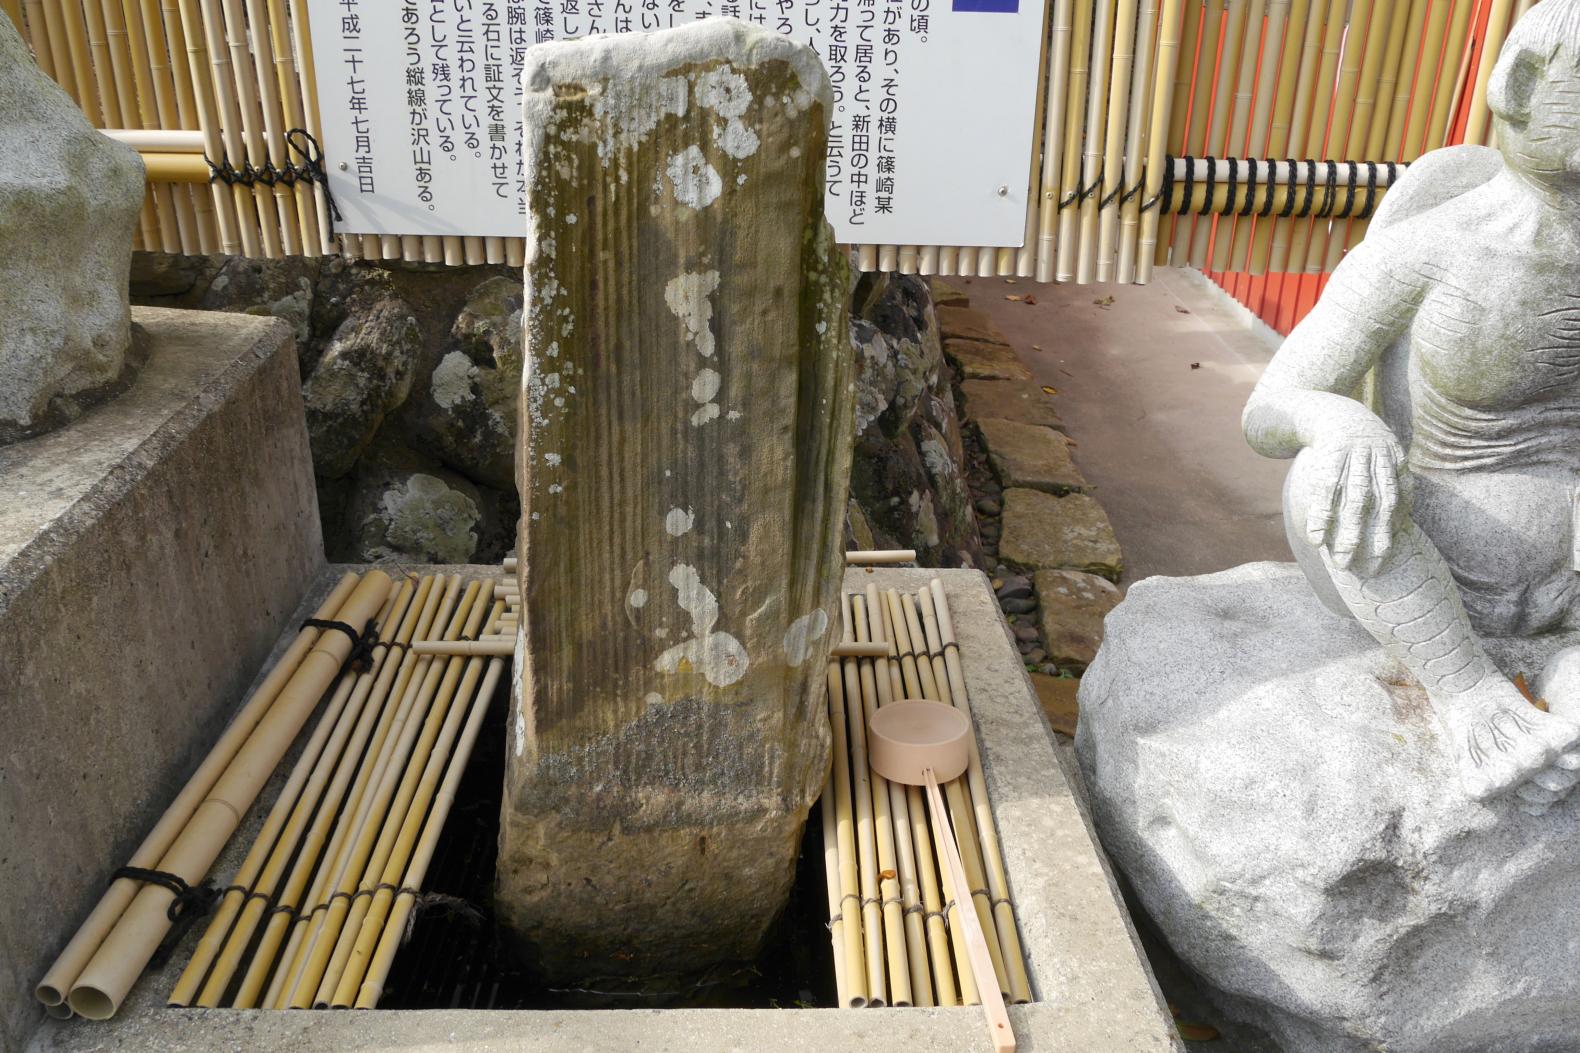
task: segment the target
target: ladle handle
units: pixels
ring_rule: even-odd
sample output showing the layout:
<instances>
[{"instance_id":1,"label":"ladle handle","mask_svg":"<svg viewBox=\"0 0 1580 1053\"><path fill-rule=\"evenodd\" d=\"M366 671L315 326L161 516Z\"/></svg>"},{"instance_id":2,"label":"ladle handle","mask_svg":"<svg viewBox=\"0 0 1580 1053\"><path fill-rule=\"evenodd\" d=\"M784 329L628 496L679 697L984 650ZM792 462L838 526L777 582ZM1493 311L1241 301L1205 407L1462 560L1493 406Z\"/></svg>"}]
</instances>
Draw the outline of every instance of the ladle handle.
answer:
<instances>
[{"instance_id":1,"label":"ladle handle","mask_svg":"<svg viewBox=\"0 0 1580 1053\"><path fill-rule=\"evenodd\" d=\"M925 770L926 787L934 823L935 837L941 847L955 893L957 915L962 923L968 957L996 1053L1014 1053L1016 1043L989 950L980 924L952 828L934 772L931 768Z\"/></svg>"}]
</instances>

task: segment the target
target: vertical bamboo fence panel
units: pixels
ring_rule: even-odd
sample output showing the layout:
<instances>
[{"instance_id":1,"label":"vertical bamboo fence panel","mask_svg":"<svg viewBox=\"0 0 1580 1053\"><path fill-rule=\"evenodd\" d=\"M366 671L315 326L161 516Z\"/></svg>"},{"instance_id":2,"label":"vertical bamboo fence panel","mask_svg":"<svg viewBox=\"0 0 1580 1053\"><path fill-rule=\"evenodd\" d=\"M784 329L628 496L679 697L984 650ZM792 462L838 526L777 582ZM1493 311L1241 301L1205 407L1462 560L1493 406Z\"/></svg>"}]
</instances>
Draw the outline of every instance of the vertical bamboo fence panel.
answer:
<instances>
[{"instance_id":1,"label":"vertical bamboo fence panel","mask_svg":"<svg viewBox=\"0 0 1580 1053\"><path fill-rule=\"evenodd\" d=\"M945 275L1014 275L1044 281L1146 283L1155 265L1189 266L1237 274L1326 274L1359 239L1385 188L1377 173L1449 142L1487 143L1492 133L1485 93L1493 61L1512 24L1535 0L1048 0L1031 139L1024 243L1017 246L852 245L858 268ZM335 235L323 185L311 178L310 141L322 142L306 0L0 0L0 11L17 23L42 69L60 83L94 123L138 143L150 167L150 192L139 230L139 247L182 253L221 252L267 257L339 253L370 260L521 264L525 246L521 238ZM1196 180L1188 158L1216 158ZM146 133L186 132L151 145Z\"/></svg>"}]
</instances>

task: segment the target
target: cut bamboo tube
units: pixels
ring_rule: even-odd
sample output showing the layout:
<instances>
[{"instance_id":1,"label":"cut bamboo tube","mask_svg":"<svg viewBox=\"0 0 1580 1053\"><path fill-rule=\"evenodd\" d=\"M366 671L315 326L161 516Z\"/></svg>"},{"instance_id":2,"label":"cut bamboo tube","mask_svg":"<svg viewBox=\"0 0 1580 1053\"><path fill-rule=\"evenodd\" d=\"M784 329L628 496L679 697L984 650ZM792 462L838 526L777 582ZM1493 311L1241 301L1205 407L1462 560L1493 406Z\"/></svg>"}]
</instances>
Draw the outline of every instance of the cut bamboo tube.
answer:
<instances>
[{"instance_id":1,"label":"cut bamboo tube","mask_svg":"<svg viewBox=\"0 0 1580 1053\"><path fill-rule=\"evenodd\" d=\"M78 0L69 0L60 4L70 65L78 103L91 124L97 126L103 124L103 115L98 94L98 88L93 76L91 52L88 43L82 8Z\"/></svg>"},{"instance_id":2,"label":"cut bamboo tube","mask_svg":"<svg viewBox=\"0 0 1580 1053\"><path fill-rule=\"evenodd\" d=\"M1007 968L1004 961L993 912L993 901L986 879L986 869L972 817L974 813L973 790L959 778L944 785L951 815L960 818L953 826L969 881L967 893L969 902L974 909L988 943L1000 992L1008 999L1010 993ZM924 684L925 697L931 700L951 703L949 683L946 676L937 676L931 653L926 651L928 640L922 625L919 594L902 596L909 633L918 653L918 668Z\"/></svg>"},{"instance_id":3,"label":"cut bamboo tube","mask_svg":"<svg viewBox=\"0 0 1580 1053\"><path fill-rule=\"evenodd\" d=\"M1158 37L1158 0L1142 0L1138 20L1137 53L1132 76L1124 153L1124 175L1118 213L1117 246L1114 279L1123 284L1135 282L1137 243L1139 239L1146 168L1143 160L1144 140L1152 119L1153 96L1152 89L1157 74L1155 44Z\"/></svg>"},{"instance_id":4,"label":"cut bamboo tube","mask_svg":"<svg viewBox=\"0 0 1580 1053\"><path fill-rule=\"evenodd\" d=\"M901 1007L913 1005L911 974L904 924L904 907L899 884L889 781L869 769L877 858L876 874L890 1005ZM876 711L878 702L874 659L847 663L856 666L860 690L860 720L863 726L862 745L865 749L865 724ZM881 655L886 659L887 643L873 644L865 601L859 594L848 597L857 642L882 647Z\"/></svg>"},{"instance_id":5,"label":"cut bamboo tube","mask_svg":"<svg viewBox=\"0 0 1580 1053\"><path fill-rule=\"evenodd\" d=\"M310 779L279 838L270 847L262 869L249 883L257 896L245 896L232 907L229 893L167 1001L172 1005L219 1006L264 915L300 845L300 867L315 861L373 724L385 705L387 691L399 664L388 660L390 648L378 648L373 669L357 679L341 720ZM418 581L413 596L392 617L395 630L380 632L380 639L405 644L438 604L439 592L431 576ZM276 943L266 936L256 954L269 955ZM236 917L233 926L227 919L228 912ZM212 970L203 964L212 955ZM205 950L213 944L218 951Z\"/></svg>"},{"instance_id":6,"label":"cut bamboo tube","mask_svg":"<svg viewBox=\"0 0 1580 1053\"><path fill-rule=\"evenodd\" d=\"M278 839L286 835L286 828L304 819L318 800L312 778L322 765L327 768L337 754L341 729L348 732L356 714L347 707L356 684L371 678L386 655L383 648L374 655L373 668L357 677L342 677L242 863L227 886L204 933L166 1002L179 1006L189 1005L222 947L223 940L256 885ZM410 581L394 585L389 602L379 615L380 639L392 639L394 624L403 616L413 590Z\"/></svg>"},{"instance_id":7,"label":"cut bamboo tube","mask_svg":"<svg viewBox=\"0 0 1580 1053\"><path fill-rule=\"evenodd\" d=\"M1066 128L1073 0L1053 0L1049 17L1050 27L1042 136L1043 162L1039 180L1040 201L1037 220L1037 236L1034 273L1039 282L1053 281L1064 160L1066 155Z\"/></svg>"},{"instance_id":8,"label":"cut bamboo tube","mask_svg":"<svg viewBox=\"0 0 1580 1053\"><path fill-rule=\"evenodd\" d=\"M160 870L177 875L190 885L198 885L330 684L338 677L353 645L344 633L331 632L321 635L268 712L157 865ZM144 885L72 986L68 1001L75 1012L91 1019L106 1019L114 1013L172 925L166 912L175 896L167 887ZM392 579L375 569L363 578L336 616L338 620L360 626L376 616L388 594Z\"/></svg>"},{"instance_id":9,"label":"cut bamboo tube","mask_svg":"<svg viewBox=\"0 0 1580 1053\"><path fill-rule=\"evenodd\" d=\"M443 713L450 703L463 662L454 658L431 663L395 745L381 762L379 779L373 794L365 799L353 827L356 835L346 840L340 857L330 872L332 893L324 899L329 908L315 916L303 944L285 1000L290 1008L311 1008L317 1003L321 985L331 965L345 921L353 908L351 900L370 858L381 845L375 843L386 817L403 804L406 765L410 758L421 756L437 730L430 719L435 712ZM473 582L466 588L451 624L451 635L475 635L482 618L479 583Z\"/></svg>"},{"instance_id":10,"label":"cut bamboo tube","mask_svg":"<svg viewBox=\"0 0 1580 1053\"><path fill-rule=\"evenodd\" d=\"M1111 68L1108 75L1103 159L1104 187L1092 198L1090 214L1083 213L1083 263L1089 258L1089 276L1099 282L1112 282L1117 259L1117 236L1121 197L1127 188L1124 147L1129 115L1127 104L1136 63L1140 0L1118 0L1113 37ZM1092 242L1088 251L1084 243Z\"/></svg>"},{"instance_id":11,"label":"cut bamboo tube","mask_svg":"<svg viewBox=\"0 0 1580 1053\"><path fill-rule=\"evenodd\" d=\"M1342 15L1342 0L1311 0L1301 48L1301 55L1286 148L1286 153L1314 160L1309 152L1310 132L1315 123L1327 121L1327 112L1317 112L1315 101L1318 79L1324 58L1323 49L1329 21ZM1280 215L1287 210L1287 200L1275 206L1275 215L1280 216L1273 223L1266 256L1266 270L1275 272L1285 270L1296 225L1305 221Z\"/></svg>"},{"instance_id":12,"label":"cut bamboo tube","mask_svg":"<svg viewBox=\"0 0 1580 1053\"><path fill-rule=\"evenodd\" d=\"M1054 275L1056 281L1066 281L1073 277L1078 253L1079 209L1080 194L1085 189L1082 182L1083 132L1085 124L1085 104L1092 65L1092 48L1094 9L1100 0L1078 0L1075 6L1071 35L1066 112L1062 138L1063 146L1060 195L1056 207L1058 220Z\"/></svg>"},{"instance_id":13,"label":"cut bamboo tube","mask_svg":"<svg viewBox=\"0 0 1580 1053\"><path fill-rule=\"evenodd\" d=\"M908 805L904 785L887 781L889 827L903 920L895 927L903 932L912 1004L930 1008L935 1002L928 968L920 889L912 840ZM869 640L886 645L885 654L871 662L873 694L866 712L869 722L877 708L893 701L890 663L887 654L889 635L884 626L884 604L875 585L869 584L865 591L866 634Z\"/></svg>"},{"instance_id":14,"label":"cut bamboo tube","mask_svg":"<svg viewBox=\"0 0 1580 1053\"><path fill-rule=\"evenodd\" d=\"M970 755L967 776L972 796L977 836L981 845L1003 959L1009 972L1010 1001L1018 1004L1031 1002L1032 996L1017 924L1009 893L1007 871L986 785L978 741L974 732L970 738ZM960 653L944 588L940 579L934 578L925 592L930 592L931 604L923 600L924 615L931 609L932 619L925 619L930 637L936 628L938 646L934 647L935 661L943 665L949 690L948 701L965 712L973 721Z\"/></svg>"},{"instance_id":15,"label":"cut bamboo tube","mask_svg":"<svg viewBox=\"0 0 1580 1053\"><path fill-rule=\"evenodd\" d=\"M502 565L503 569L508 572L515 572L518 567L518 562L517 557L509 556L504 559Z\"/></svg>"},{"instance_id":16,"label":"cut bamboo tube","mask_svg":"<svg viewBox=\"0 0 1580 1053\"><path fill-rule=\"evenodd\" d=\"M100 128L100 132L143 153L173 153L202 155L204 149L202 132L180 129Z\"/></svg>"},{"instance_id":17,"label":"cut bamboo tube","mask_svg":"<svg viewBox=\"0 0 1580 1053\"><path fill-rule=\"evenodd\" d=\"M223 50L211 56L210 51L214 41L196 0L178 0L181 30L186 43L189 71L195 90L194 101L198 117L198 127L204 132L205 154L217 164L227 157L240 156L239 150L232 151L235 124L225 104L228 75ZM253 209L246 188L239 184L228 186L217 180L211 186L222 251L228 254L258 255L259 247Z\"/></svg>"},{"instance_id":18,"label":"cut bamboo tube","mask_svg":"<svg viewBox=\"0 0 1580 1053\"><path fill-rule=\"evenodd\" d=\"M275 970L276 957L288 935L299 941L305 925L293 923L311 879L336 856L350 824L336 822L342 810L347 817L357 814L392 726L396 724L410 679L429 662L407 650L391 678L386 664L325 794L325 804L315 815L298 856L292 861L289 852L274 859L265 879L277 883L283 874L285 886L276 898L280 908L272 913L231 1004L240 1009L273 1004L273 999L265 997L264 984L274 972L282 985L284 968ZM458 577L429 583L429 591L419 610L415 626L402 625L401 633L408 639L423 639L436 632L442 635L459 588ZM198 1005L218 1006L229 978L216 975L211 975ZM221 958L221 965L234 958L233 971L252 934L237 929ZM297 944L290 944L285 960L289 962ZM242 915L246 923L250 903Z\"/></svg>"},{"instance_id":19,"label":"cut bamboo tube","mask_svg":"<svg viewBox=\"0 0 1580 1053\"><path fill-rule=\"evenodd\" d=\"M874 658L888 655L888 644L883 642L841 641L831 646L830 657L859 657Z\"/></svg>"},{"instance_id":20,"label":"cut bamboo tube","mask_svg":"<svg viewBox=\"0 0 1580 1053\"><path fill-rule=\"evenodd\" d=\"M1420 59L1410 96L1399 160L1410 161L1421 155L1429 120L1433 95L1447 77L1444 45L1456 0L1433 0L1427 15ZM1470 7L1473 0L1457 0L1457 7Z\"/></svg>"},{"instance_id":21,"label":"cut bamboo tube","mask_svg":"<svg viewBox=\"0 0 1580 1053\"><path fill-rule=\"evenodd\" d=\"M286 162L284 112L274 68L276 60L273 39L269 32L270 19L265 10L264 0L246 0L245 11L248 44L256 80L257 108L248 112L257 114L261 120L258 139L262 152L259 159L266 165ZM303 250L301 221L298 215L295 188L277 181L272 188L275 212L279 216L281 251L284 255L301 255Z\"/></svg>"},{"instance_id":22,"label":"cut bamboo tube","mask_svg":"<svg viewBox=\"0 0 1580 1053\"><path fill-rule=\"evenodd\" d=\"M357 1008L375 1009L382 994L396 952L403 940L409 918L417 902L412 889L420 887L455 799L458 786L467 766L499 679L507 667L505 663L495 660L490 662L487 674L473 702L466 725L456 746L407 872L402 890L396 897L389 920L383 930L355 1003ZM840 967L836 958L836 974Z\"/></svg>"},{"instance_id":23,"label":"cut bamboo tube","mask_svg":"<svg viewBox=\"0 0 1580 1053\"><path fill-rule=\"evenodd\" d=\"M854 814L842 669L839 661L831 661L827 667L827 695L832 741L835 821L840 864L840 915L846 922L842 927L847 993L845 1008L860 1008L868 1005L868 983L861 925L862 908L854 827Z\"/></svg>"},{"instance_id":24,"label":"cut bamboo tube","mask_svg":"<svg viewBox=\"0 0 1580 1053\"><path fill-rule=\"evenodd\" d=\"M327 897L351 848L351 843L371 808L385 769L434 665L433 658L409 653L410 663L404 661L390 692L385 715L381 717L372 742L368 746L330 840L317 865L292 875L288 900L296 911L284 949L278 961L263 962L260 975L254 975L259 963L250 968L235 1003L241 1008L244 996L265 1007L284 1008L302 956L304 942L328 906ZM447 576L436 615L420 638L452 638L459 633L466 614L460 609L461 583L458 575ZM270 984L259 1000L259 986L267 975ZM303 887L310 889L304 899L300 893Z\"/></svg>"},{"instance_id":25,"label":"cut bamboo tube","mask_svg":"<svg viewBox=\"0 0 1580 1053\"><path fill-rule=\"evenodd\" d=\"M362 880L314 1006L349 1009L354 1003L394 901L395 889L408 887L407 870L462 725L486 668L494 671L491 679L497 687L498 671L504 663L473 658L463 666L453 664L449 674L460 673L460 680L447 707L434 707L421 743L408 763L401 784ZM487 630L502 612L503 605L497 601L482 622ZM486 600L478 603L479 614L486 605Z\"/></svg>"},{"instance_id":26,"label":"cut bamboo tube","mask_svg":"<svg viewBox=\"0 0 1580 1053\"><path fill-rule=\"evenodd\" d=\"M1477 6L1475 0L1460 0L1455 5L1446 37L1437 88L1434 92L1431 107L1423 133L1422 153L1441 147L1446 140L1449 119L1457 101L1456 97L1468 73L1466 48L1472 17Z\"/></svg>"},{"instance_id":27,"label":"cut bamboo tube","mask_svg":"<svg viewBox=\"0 0 1580 1053\"><path fill-rule=\"evenodd\" d=\"M1412 0L1408 24L1405 36L1405 48L1384 135L1385 148L1377 157L1387 160L1404 160L1403 147L1411 104L1418 80L1423 76L1423 68L1426 64L1425 49L1426 28L1430 9L1447 0Z\"/></svg>"},{"instance_id":28,"label":"cut bamboo tube","mask_svg":"<svg viewBox=\"0 0 1580 1053\"><path fill-rule=\"evenodd\" d=\"M143 869L156 867L271 708L320 638L318 629L304 628L266 676L126 864ZM68 991L143 886L125 878L113 880L102 898L38 984L35 994L44 1005L57 1006L63 1003ZM334 619L358 586L357 575L346 573L313 615L315 619Z\"/></svg>"},{"instance_id":29,"label":"cut bamboo tube","mask_svg":"<svg viewBox=\"0 0 1580 1053\"><path fill-rule=\"evenodd\" d=\"M916 549L898 549L896 550L855 550L846 552L845 561L847 565L871 564L878 565L885 565L915 562L917 557Z\"/></svg>"},{"instance_id":30,"label":"cut bamboo tube","mask_svg":"<svg viewBox=\"0 0 1580 1053\"><path fill-rule=\"evenodd\" d=\"M867 759L865 720L860 691L856 659L842 660L844 699L847 710L847 732L849 736L858 856L858 869L869 1006L878 1007L888 1004L888 991L884 966L884 932L879 890L876 835L873 802L872 774ZM854 639L849 596L842 601L843 632L842 641L849 642Z\"/></svg>"},{"instance_id":31,"label":"cut bamboo tube","mask_svg":"<svg viewBox=\"0 0 1580 1053\"><path fill-rule=\"evenodd\" d=\"M1181 54L1189 54L1199 31L1198 5L1192 3L1188 10L1182 0L1164 0L1159 30L1157 72L1153 87L1152 116L1146 167L1146 184L1142 194L1144 207L1137 247L1136 282L1148 282L1160 251L1167 253L1167 240L1158 237L1164 203L1160 200L1168 145L1171 141L1182 145L1186 127L1189 82L1181 78ZM1181 47L1182 18L1190 32L1185 47ZM1175 81L1172 93L1169 86L1171 78ZM1183 86L1185 99L1181 100Z\"/></svg>"},{"instance_id":32,"label":"cut bamboo tube","mask_svg":"<svg viewBox=\"0 0 1580 1053\"><path fill-rule=\"evenodd\" d=\"M836 1005L841 1007L849 1005L851 1001L845 945L844 921L841 912L840 862L835 811L834 807L833 766L843 762L843 758L835 754L825 781L819 807L823 839L824 872L828 906L828 927L835 975Z\"/></svg>"},{"instance_id":33,"label":"cut bamboo tube","mask_svg":"<svg viewBox=\"0 0 1580 1053\"><path fill-rule=\"evenodd\" d=\"M507 640L444 641L420 642L413 644L412 650L419 655L502 657L513 656L515 643L513 639Z\"/></svg>"}]
</instances>

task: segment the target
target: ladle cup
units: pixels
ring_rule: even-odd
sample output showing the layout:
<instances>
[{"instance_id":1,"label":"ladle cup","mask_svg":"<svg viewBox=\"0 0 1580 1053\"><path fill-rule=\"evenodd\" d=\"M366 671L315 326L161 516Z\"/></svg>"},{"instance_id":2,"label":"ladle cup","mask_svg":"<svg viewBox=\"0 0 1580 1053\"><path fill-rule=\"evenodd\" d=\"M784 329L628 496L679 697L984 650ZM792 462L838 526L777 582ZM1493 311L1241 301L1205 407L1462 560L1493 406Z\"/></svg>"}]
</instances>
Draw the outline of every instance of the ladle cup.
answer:
<instances>
[{"instance_id":1,"label":"ladle cup","mask_svg":"<svg viewBox=\"0 0 1580 1053\"><path fill-rule=\"evenodd\" d=\"M875 772L893 782L926 787L935 835L950 874L969 959L989 1027L993 1047L997 1053L1013 1053L1016 1044L982 927L976 914L959 851L938 784L960 777L968 768L972 730L968 715L950 704L925 700L902 700L879 707L871 716L868 726L869 763Z\"/></svg>"}]
</instances>

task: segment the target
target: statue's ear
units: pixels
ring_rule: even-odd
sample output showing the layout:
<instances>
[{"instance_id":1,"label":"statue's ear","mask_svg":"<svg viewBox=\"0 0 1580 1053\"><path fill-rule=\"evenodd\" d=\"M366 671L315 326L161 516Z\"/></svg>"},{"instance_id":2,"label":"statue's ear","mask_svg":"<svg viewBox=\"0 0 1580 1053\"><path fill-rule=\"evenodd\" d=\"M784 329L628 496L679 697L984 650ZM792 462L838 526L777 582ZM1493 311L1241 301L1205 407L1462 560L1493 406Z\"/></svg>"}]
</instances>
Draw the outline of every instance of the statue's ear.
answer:
<instances>
[{"instance_id":1,"label":"statue's ear","mask_svg":"<svg viewBox=\"0 0 1580 1053\"><path fill-rule=\"evenodd\" d=\"M1503 119L1512 123L1522 123L1530 119L1531 101L1540 82L1546 74L1547 61L1537 51L1517 46L1506 50L1500 57L1488 82L1487 99L1490 108Z\"/></svg>"}]
</instances>

